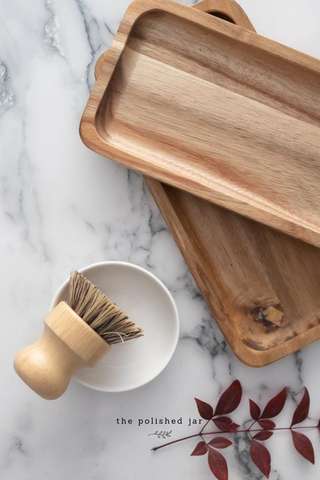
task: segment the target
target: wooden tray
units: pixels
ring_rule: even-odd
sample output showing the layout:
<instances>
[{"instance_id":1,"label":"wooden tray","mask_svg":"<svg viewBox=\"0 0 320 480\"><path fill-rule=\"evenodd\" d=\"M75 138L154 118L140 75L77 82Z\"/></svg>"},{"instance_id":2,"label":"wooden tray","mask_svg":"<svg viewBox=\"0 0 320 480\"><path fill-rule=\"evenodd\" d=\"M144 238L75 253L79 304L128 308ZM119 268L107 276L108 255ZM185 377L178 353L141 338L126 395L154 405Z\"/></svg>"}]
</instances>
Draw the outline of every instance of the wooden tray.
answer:
<instances>
[{"instance_id":1,"label":"wooden tray","mask_svg":"<svg viewBox=\"0 0 320 480\"><path fill-rule=\"evenodd\" d=\"M111 48L110 61L103 65L101 74L92 93L81 124L81 136L89 147L145 174L316 245L320 247L320 61L238 27L169 0L135 0L128 9Z\"/></svg>"},{"instance_id":2,"label":"wooden tray","mask_svg":"<svg viewBox=\"0 0 320 480\"><path fill-rule=\"evenodd\" d=\"M207 303L226 339L240 360L249 365L259 367L271 363L320 338L320 267L320 250L225 210L189 194L145 177L147 183ZM238 4L229 0L206 0L192 7L207 11L249 29L254 30L250 21ZM103 65L111 59L109 50L100 57L96 65L96 79L100 76Z\"/></svg>"}]
</instances>

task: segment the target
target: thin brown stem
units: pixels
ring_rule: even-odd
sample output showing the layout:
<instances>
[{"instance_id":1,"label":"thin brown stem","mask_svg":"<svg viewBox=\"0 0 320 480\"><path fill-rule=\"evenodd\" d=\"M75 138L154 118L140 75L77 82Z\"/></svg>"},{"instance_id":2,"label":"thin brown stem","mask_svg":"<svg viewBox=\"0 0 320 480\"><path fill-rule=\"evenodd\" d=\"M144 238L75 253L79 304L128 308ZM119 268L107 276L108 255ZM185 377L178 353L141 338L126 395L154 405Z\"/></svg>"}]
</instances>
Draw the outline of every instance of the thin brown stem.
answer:
<instances>
[{"instance_id":1,"label":"thin brown stem","mask_svg":"<svg viewBox=\"0 0 320 480\"><path fill-rule=\"evenodd\" d=\"M200 436L204 430L209 423L212 419L209 419L202 428L199 434Z\"/></svg>"},{"instance_id":2,"label":"thin brown stem","mask_svg":"<svg viewBox=\"0 0 320 480\"><path fill-rule=\"evenodd\" d=\"M249 426L248 430L249 432L254 425L255 425L256 421L255 419L252 424Z\"/></svg>"},{"instance_id":3,"label":"thin brown stem","mask_svg":"<svg viewBox=\"0 0 320 480\"><path fill-rule=\"evenodd\" d=\"M176 443L184 441L189 439L194 438L205 435L207 434L200 434L200 431L199 433L184 437L167 443L151 449L152 451L156 451L160 449ZM218 433L217 431L216 433Z\"/></svg>"},{"instance_id":4,"label":"thin brown stem","mask_svg":"<svg viewBox=\"0 0 320 480\"><path fill-rule=\"evenodd\" d=\"M153 448L152 447L152 451L156 451L160 449L192 438L201 437L201 438L206 435L228 434L243 433L247 433L256 432L254 433L265 431L265 429L251 429L252 425L248 429L236 430L231 432L229 431L216 431L203 433L203 427L199 433L184 437ZM268 430L271 431L279 431L292 430L311 429L318 428L318 425L313 425L309 426L278 427ZM209 420L205 426L209 423Z\"/></svg>"}]
</instances>

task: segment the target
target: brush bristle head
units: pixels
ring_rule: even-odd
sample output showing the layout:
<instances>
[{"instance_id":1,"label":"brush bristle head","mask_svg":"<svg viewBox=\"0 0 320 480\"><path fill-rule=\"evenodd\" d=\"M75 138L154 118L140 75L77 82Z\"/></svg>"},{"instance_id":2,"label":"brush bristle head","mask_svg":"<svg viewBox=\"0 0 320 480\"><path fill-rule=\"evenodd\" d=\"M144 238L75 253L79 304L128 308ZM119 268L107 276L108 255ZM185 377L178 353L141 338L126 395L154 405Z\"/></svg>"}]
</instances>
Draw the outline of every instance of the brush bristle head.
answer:
<instances>
[{"instance_id":1,"label":"brush bristle head","mask_svg":"<svg viewBox=\"0 0 320 480\"><path fill-rule=\"evenodd\" d=\"M103 293L82 274L77 271L71 271L68 299L67 303L82 320L84 321L109 344L121 343L143 336L143 331L133 321L128 318L126 314Z\"/></svg>"}]
</instances>

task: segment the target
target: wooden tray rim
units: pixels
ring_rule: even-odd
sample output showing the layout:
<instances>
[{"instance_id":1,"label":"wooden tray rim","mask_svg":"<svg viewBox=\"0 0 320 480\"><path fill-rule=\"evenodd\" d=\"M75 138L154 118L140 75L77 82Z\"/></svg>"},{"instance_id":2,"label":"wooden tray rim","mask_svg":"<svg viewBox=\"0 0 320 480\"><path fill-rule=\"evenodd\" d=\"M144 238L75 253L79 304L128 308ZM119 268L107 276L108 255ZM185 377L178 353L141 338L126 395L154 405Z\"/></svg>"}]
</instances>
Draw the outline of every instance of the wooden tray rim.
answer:
<instances>
[{"instance_id":1,"label":"wooden tray rim","mask_svg":"<svg viewBox=\"0 0 320 480\"><path fill-rule=\"evenodd\" d=\"M109 156L123 165L136 169L145 175L150 175L150 161L134 154L128 150L118 148L110 144L99 135L96 119L100 103L123 53L133 27L140 18L149 12L166 12L233 39L277 57L294 65L308 69L320 74L320 61L307 55L260 36L256 33L230 23L224 22L199 10L167 0L134 0L127 10L110 50L110 61L103 64L101 74L94 87L80 122L80 135L84 143L90 148L103 155ZM250 201L250 194L234 187L224 180L211 178L209 182L205 175L200 179L188 178L188 192L201 197L223 207L230 208L230 204L236 205L236 213L246 216L313 244L320 246L320 227L312 222L299 217L276 204L257 198L254 203ZM154 160L152 167L152 176L160 181L168 183L168 177L167 167L164 162ZM175 177L171 178L169 183L173 186L184 190L185 182L184 175L176 173Z\"/></svg>"},{"instance_id":2,"label":"wooden tray rim","mask_svg":"<svg viewBox=\"0 0 320 480\"><path fill-rule=\"evenodd\" d=\"M282 349L277 345L267 350L255 350L243 343L239 337L231 334L232 325L222 320L219 315L214 314L214 319L218 325L224 337L238 359L247 366L258 368L267 366L268 364L273 363L320 339L320 325L317 325L282 343L286 346L286 353L284 357ZM157 204L157 198L161 195L165 198L166 210L174 220L169 222L166 220L167 224L170 223L169 229L173 235L183 255L188 249L192 248L186 235L184 227L179 227L181 222L165 193L158 191L163 189L161 182L146 176L145 180ZM99 78L101 70L105 64L110 62L112 57L109 49L99 57L96 70L96 78ZM213 303L206 298L206 290L202 285L204 281L201 276L197 275L196 269L192 269L191 272L195 278L204 299L208 305ZM219 297L217 297L216 302L220 303ZM163 213L163 207L159 210Z\"/></svg>"},{"instance_id":3,"label":"wooden tray rim","mask_svg":"<svg viewBox=\"0 0 320 480\"><path fill-rule=\"evenodd\" d=\"M316 341L320 338L320 325L312 327L293 338L289 339L285 342L287 351L284 357L277 345L267 351L261 350L262 351L255 350L244 344L240 338L229 335L231 325L224 322L216 315L215 320L231 347L238 359L248 366L253 367L262 367L281 359L290 354ZM86 121L92 126L93 130L96 134L99 142L103 142L95 128L94 122L96 111L106 87L106 72L111 76L120 58L122 50L125 48L125 44L121 45L113 45L124 35L122 31L119 31L116 36L111 48L102 54L99 58L96 67L96 81L95 86L92 92L98 92L100 95L100 99L94 98L92 94L89 100L85 111L81 121L80 133L83 133L82 139L86 144L87 127L83 130ZM170 229L176 238L180 238L179 245L181 250L181 244L185 244L183 250L187 250L188 239L184 234L184 230L181 238L181 230L176 226ZM152 178L147 177L146 181L151 190L163 188L160 182ZM218 30L224 33L229 26L226 22L222 22L218 19ZM172 3L166 0L162 0L159 10L163 10L167 11L167 5ZM206 19L208 19L210 24L216 24L217 20L215 18L205 14ZM307 62L314 59L302 53L298 52ZM133 4L145 4L145 0L134 0ZM240 30L246 30L238 25L231 24L232 28L236 28ZM178 225L180 221L174 210L173 214ZM123 21L130 14L131 4L128 9ZM248 33L258 37L259 36L256 32L247 31ZM101 154L106 156L105 149L101 147ZM197 10L202 14L201 23L205 23L203 18L203 12ZM152 3L157 3L159 6L160 0L153 0ZM169 209L172 210L171 204L166 200ZM197 278L197 282L201 284L201 279ZM146 11L154 10L154 8L148 8ZM319 71L319 64L316 59L317 65ZM288 47L283 47L286 49L293 50ZM272 354L272 362L269 360ZM179 4L179 7L186 7ZM190 10L190 6L185 8ZM312 64L309 68L313 68ZM205 301L205 294L203 294Z\"/></svg>"}]
</instances>

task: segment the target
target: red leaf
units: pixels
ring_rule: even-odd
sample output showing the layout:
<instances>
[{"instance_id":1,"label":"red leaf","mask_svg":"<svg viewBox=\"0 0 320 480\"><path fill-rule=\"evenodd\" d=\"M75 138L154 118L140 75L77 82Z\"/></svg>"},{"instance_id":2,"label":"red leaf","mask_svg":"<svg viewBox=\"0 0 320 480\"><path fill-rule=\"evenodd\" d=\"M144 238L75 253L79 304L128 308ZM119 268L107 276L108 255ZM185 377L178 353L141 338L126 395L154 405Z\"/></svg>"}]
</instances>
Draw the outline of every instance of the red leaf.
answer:
<instances>
[{"instance_id":1,"label":"red leaf","mask_svg":"<svg viewBox=\"0 0 320 480\"><path fill-rule=\"evenodd\" d=\"M273 432L269 431L265 430L267 431L258 432L253 438L260 441L264 441L269 439L273 434Z\"/></svg>"},{"instance_id":2,"label":"red leaf","mask_svg":"<svg viewBox=\"0 0 320 480\"><path fill-rule=\"evenodd\" d=\"M200 441L195 448L191 454L191 456L197 456L204 455L206 454L208 450L208 446L207 445L204 441Z\"/></svg>"},{"instance_id":3,"label":"red leaf","mask_svg":"<svg viewBox=\"0 0 320 480\"><path fill-rule=\"evenodd\" d=\"M228 431L231 432L237 430L240 426L239 424L233 423L229 426Z\"/></svg>"},{"instance_id":4,"label":"red leaf","mask_svg":"<svg viewBox=\"0 0 320 480\"><path fill-rule=\"evenodd\" d=\"M209 466L214 476L219 480L228 480L228 469L226 461L224 457L217 451L213 449L209 449L208 460Z\"/></svg>"},{"instance_id":5,"label":"red leaf","mask_svg":"<svg viewBox=\"0 0 320 480\"><path fill-rule=\"evenodd\" d=\"M232 420L228 417L224 416L222 417L215 418L214 417L213 422L216 426L218 428L222 431L231 432L231 431L235 431L240 425L237 424L232 422Z\"/></svg>"},{"instance_id":6,"label":"red leaf","mask_svg":"<svg viewBox=\"0 0 320 480\"><path fill-rule=\"evenodd\" d=\"M271 467L271 457L269 452L267 448L262 444L255 440L252 440L250 448L250 455L252 460L258 468L262 473L264 475L269 478Z\"/></svg>"},{"instance_id":7,"label":"red leaf","mask_svg":"<svg viewBox=\"0 0 320 480\"><path fill-rule=\"evenodd\" d=\"M276 426L276 424L271 420L261 420L258 422L261 427L262 428L266 430L271 430L275 428Z\"/></svg>"},{"instance_id":8,"label":"red leaf","mask_svg":"<svg viewBox=\"0 0 320 480\"><path fill-rule=\"evenodd\" d=\"M307 437L303 434L292 430L291 432L294 445L297 451L306 459L313 464L315 463L314 452L314 450L311 442L308 437Z\"/></svg>"},{"instance_id":9,"label":"red leaf","mask_svg":"<svg viewBox=\"0 0 320 480\"><path fill-rule=\"evenodd\" d=\"M286 399L286 388L284 388L281 392L271 399L267 404L260 418L264 419L267 418L271 418L277 416L282 410L284 406Z\"/></svg>"},{"instance_id":10,"label":"red leaf","mask_svg":"<svg viewBox=\"0 0 320 480\"><path fill-rule=\"evenodd\" d=\"M232 443L230 440L223 437L216 437L209 442L209 445L215 448L222 449L226 448L232 445Z\"/></svg>"},{"instance_id":11,"label":"red leaf","mask_svg":"<svg viewBox=\"0 0 320 480\"><path fill-rule=\"evenodd\" d=\"M207 403L195 398L195 400L197 404L198 410L201 417L206 420L210 420L213 416L213 408Z\"/></svg>"},{"instance_id":12,"label":"red leaf","mask_svg":"<svg viewBox=\"0 0 320 480\"><path fill-rule=\"evenodd\" d=\"M216 418L213 419L213 423L221 430L227 430L230 425L232 424L232 422L231 418L224 416Z\"/></svg>"},{"instance_id":13,"label":"red leaf","mask_svg":"<svg viewBox=\"0 0 320 480\"><path fill-rule=\"evenodd\" d=\"M219 400L215 410L215 416L228 414L234 411L238 406L241 400L242 396L242 388L240 382L236 379L222 394Z\"/></svg>"},{"instance_id":14,"label":"red leaf","mask_svg":"<svg viewBox=\"0 0 320 480\"><path fill-rule=\"evenodd\" d=\"M304 393L302 400L298 405L295 411L292 419L291 426L298 424L304 421L307 417L309 412L310 402L309 392L308 391L306 387Z\"/></svg>"},{"instance_id":15,"label":"red leaf","mask_svg":"<svg viewBox=\"0 0 320 480\"><path fill-rule=\"evenodd\" d=\"M259 420L261 412L260 408L253 400L249 399L250 409L250 414L253 420Z\"/></svg>"}]
</instances>

